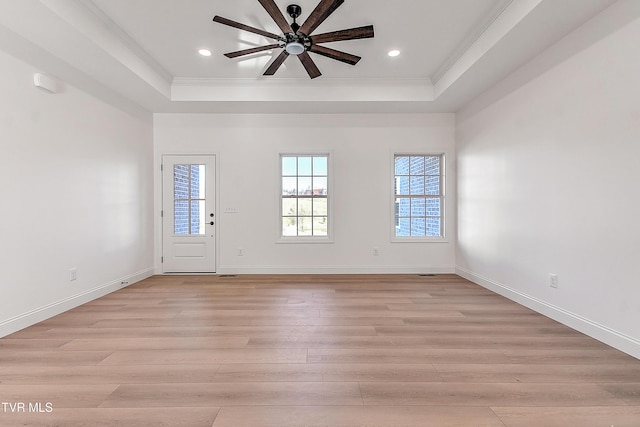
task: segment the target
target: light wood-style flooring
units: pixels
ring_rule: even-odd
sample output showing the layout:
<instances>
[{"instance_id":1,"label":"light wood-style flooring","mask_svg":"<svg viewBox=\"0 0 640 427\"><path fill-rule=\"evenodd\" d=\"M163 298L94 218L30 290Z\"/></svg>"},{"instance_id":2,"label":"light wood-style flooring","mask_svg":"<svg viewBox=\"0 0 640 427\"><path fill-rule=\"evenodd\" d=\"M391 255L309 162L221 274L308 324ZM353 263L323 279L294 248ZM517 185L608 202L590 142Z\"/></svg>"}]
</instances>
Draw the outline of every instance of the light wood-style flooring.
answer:
<instances>
[{"instance_id":1,"label":"light wood-style flooring","mask_svg":"<svg viewBox=\"0 0 640 427\"><path fill-rule=\"evenodd\" d=\"M0 426L82 426L289 427L299 426L438 427L640 427L640 361L454 275L422 276L415 275L231 276L155 276L0 340ZM25 412L10 412L19 402L28 405Z\"/></svg>"}]
</instances>

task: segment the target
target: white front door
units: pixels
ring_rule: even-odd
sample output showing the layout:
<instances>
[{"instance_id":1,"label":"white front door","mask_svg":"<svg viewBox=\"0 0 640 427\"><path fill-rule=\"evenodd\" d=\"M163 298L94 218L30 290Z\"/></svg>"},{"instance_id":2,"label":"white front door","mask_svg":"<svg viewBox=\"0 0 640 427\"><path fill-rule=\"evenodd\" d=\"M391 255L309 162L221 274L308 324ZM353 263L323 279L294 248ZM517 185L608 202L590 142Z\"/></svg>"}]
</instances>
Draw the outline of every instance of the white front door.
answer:
<instances>
[{"instance_id":1,"label":"white front door","mask_svg":"<svg viewBox=\"0 0 640 427\"><path fill-rule=\"evenodd\" d=\"M212 273L216 271L215 254L216 242L215 181L215 156L168 156L163 156L163 215L162 272L167 273Z\"/></svg>"}]
</instances>

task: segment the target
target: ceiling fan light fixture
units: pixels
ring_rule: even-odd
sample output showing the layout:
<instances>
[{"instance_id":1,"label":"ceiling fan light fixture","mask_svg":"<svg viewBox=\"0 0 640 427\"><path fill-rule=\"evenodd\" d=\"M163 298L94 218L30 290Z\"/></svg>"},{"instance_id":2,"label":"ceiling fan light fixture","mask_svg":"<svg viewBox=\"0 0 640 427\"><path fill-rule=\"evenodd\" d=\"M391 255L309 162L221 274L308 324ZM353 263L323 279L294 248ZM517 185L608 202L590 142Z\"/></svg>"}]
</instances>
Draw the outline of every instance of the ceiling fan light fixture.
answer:
<instances>
[{"instance_id":1,"label":"ceiling fan light fixture","mask_svg":"<svg viewBox=\"0 0 640 427\"><path fill-rule=\"evenodd\" d=\"M294 55L298 55L302 54L305 50L305 46L302 43L298 42L290 42L286 44L285 49L289 54Z\"/></svg>"}]
</instances>

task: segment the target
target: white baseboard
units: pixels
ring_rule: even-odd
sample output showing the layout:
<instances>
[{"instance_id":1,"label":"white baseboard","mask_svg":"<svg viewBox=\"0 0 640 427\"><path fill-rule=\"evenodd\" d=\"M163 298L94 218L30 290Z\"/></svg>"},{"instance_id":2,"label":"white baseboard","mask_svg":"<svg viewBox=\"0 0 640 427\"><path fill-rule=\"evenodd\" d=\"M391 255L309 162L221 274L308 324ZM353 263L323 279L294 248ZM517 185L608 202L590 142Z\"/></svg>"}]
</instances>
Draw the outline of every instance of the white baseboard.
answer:
<instances>
[{"instance_id":1,"label":"white baseboard","mask_svg":"<svg viewBox=\"0 0 640 427\"><path fill-rule=\"evenodd\" d=\"M52 303L6 320L0 321L0 338L11 334L69 310L118 290L124 288L153 275L153 267L124 277L122 277L89 290Z\"/></svg>"},{"instance_id":2,"label":"white baseboard","mask_svg":"<svg viewBox=\"0 0 640 427\"><path fill-rule=\"evenodd\" d=\"M432 267L426 268L423 266L322 266L313 265L299 266L241 266L223 265L218 268L217 274L455 274L455 267Z\"/></svg>"},{"instance_id":3,"label":"white baseboard","mask_svg":"<svg viewBox=\"0 0 640 427\"><path fill-rule=\"evenodd\" d=\"M456 274L481 286L546 316L576 330L630 355L636 358L640 359L640 341L634 338L597 323L586 318L516 290L510 287L474 273L458 267L456 270Z\"/></svg>"}]
</instances>

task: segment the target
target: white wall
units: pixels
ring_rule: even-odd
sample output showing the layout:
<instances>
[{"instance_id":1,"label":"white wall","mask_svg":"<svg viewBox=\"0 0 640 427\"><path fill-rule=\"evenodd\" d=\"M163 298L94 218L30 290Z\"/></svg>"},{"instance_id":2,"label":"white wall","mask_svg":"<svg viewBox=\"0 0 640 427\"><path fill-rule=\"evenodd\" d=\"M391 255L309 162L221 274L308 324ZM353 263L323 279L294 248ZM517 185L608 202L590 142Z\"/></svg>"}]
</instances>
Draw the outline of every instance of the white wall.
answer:
<instances>
[{"instance_id":1,"label":"white wall","mask_svg":"<svg viewBox=\"0 0 640 427\"><path fill-rule=\"evenodd\" d=\"M640 290L638 274L640 255L640 83L640 51L637 44L640 39L640 2L620 2L519 72L518 76L528 76L542 64L554 61L558 64L504 96L514 85L513 78L462 111L457 117L458 225L457 270L460 274L636 356L640 358ZM562 62L556 59L562 49L583 44L581 50ZM551 289L549 282L549 273L558 274L559 289ZM602 29L615 27L616 21L622 25L619 29L603 36Z\"/></svg>"},{"instance_id":2,"label":"white wall","mask_svg":"<svg viewBox=\"0 0 640 427\"><path fill-rule=\"evenodd\" d=\"M134 282L152 273L153 229L152 118L135 117L120 111L67 84L59 94L46 93L33 86L33 73L41 71L0 51L0 140L2 193L0 197L0 273L0 337L123 286L120 281ZM69 268L77 268L78 279L70 283Z\"/></svg>"},{"instance_id":3,"label":"white wall","mask_svg":"<svg viewBox=\"0 0 640 427\"><path fill-rule=\"evenodd\" d=\"M454 271L455 220L454 115L184 115L156 114L154 118L157 212L161 209L159 166L162 154L181 153L212 153L218 156L218 273L287 273L306 272L329 273L397 272L420 273ZM395 149L399 152L445 152L447 156L447 243L391 243L391 212L392 157ZM334 243L328 244L278 244L279 153L324 152L330 150L333 162ZM161 239L160 220L156 227L156 259L160 259ZM237 208L238 214L222 213L229 207ZM373 247L378 247L380 256L373 256ZM237 256L237 248L243 248L243 256Z\"/></svg>"}]
</instances>

